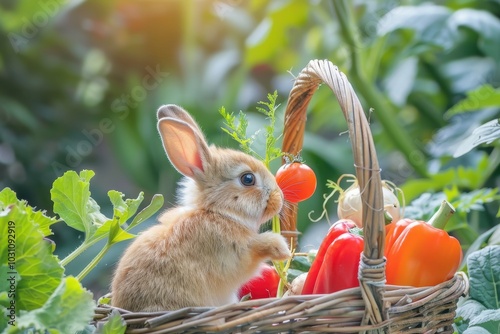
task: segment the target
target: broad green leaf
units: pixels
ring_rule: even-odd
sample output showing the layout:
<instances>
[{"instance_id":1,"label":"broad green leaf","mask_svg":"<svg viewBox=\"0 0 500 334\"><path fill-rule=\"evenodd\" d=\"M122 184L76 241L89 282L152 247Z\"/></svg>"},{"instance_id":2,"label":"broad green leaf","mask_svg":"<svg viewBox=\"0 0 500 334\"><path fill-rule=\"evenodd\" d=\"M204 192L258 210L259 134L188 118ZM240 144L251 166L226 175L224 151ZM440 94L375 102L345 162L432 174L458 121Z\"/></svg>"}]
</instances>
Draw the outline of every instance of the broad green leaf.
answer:
<instances>
[{"instance_id":1,"label":"broad green leaf","mask_svg":"<svg viewBox=\"0 0 500 334\"><path fill-rule=\"evenodd\" d=\"M61 333L75 333L86 328L94 313L95 302L93 300L92 293L83 288L80 283L76 278L70 276L65 278L42 307L22 315L18 317L16 327L9 327L8 334L23 333L22 329L32 327L39 330L55 330Z\"/></svg>"},{"instance_id":2,"label":"broad green leaf","mask_svg":"<svg viewBox=\"0 0 500 334\"><path fill-rule=\"evenodd\" d=\"M398 6L383 16L378 25L377 30L377 35L382 36L400 29L408 29L414 31L416 40L430 44L439 45L446 48L452 46L452 38L451 33L447 27L447 19L451 16L451 11L446 7L428 4L430 5L412 6Z\"/></svg>"},{"instance_id":3,"label":"broad green leaf","mask_svg":"<svg viewBox=\"0 0 500 334\"><path fill-rule=\"evenodd\" d=\"M32 208L33 207L27 206L26 209L30 217L29 219L38 225L38 226L40 230L44 236L48 236L53 234L51 229L50 228L51 225L57 222L57 219L54 217L50 217L46 216L45 212L41 211L37 211Z\"/></svg>"},{"instance_id":4,"label":"broad green leaf","mask_svg":"<svg viewBox=\"0 0 500 334\"><path fill-rule=\"evenodd\" d=\"M467 260L469 276L470 278L470 297L476 300L489 309L500 309L500 263L498 259L500 259L500 246L489 246L471 254Z\"/></svg>"},{"instance_id":5,"label":"broad green leaf","mask_svg":"<svg viewBox=\"0 0 500 334\"><path fill-rule=\"evenodd\" d=\"M456 324L460 332L464 331L469 325L471 320L483 311L486 310L486 307L477 301L472 299L468 299L461 305L457 308L455 324Z\"/></svg>"},{"instance_id":6,"label":"broad green leaf","mask_svg":"<svg viewBox=\"0 0 500 334\"><path fill-rule=\"evenodd\" d=\"M153 215L163 206L164 200L163 196L159 194L155 194L152 199L150 204L138 213L134 218L132 222L128 227L127 230L129 230L145 221Z\"/></svg>"},{"instance_id":7,"label":"broad green leaf","mask_svg":"<svg viewBox=\"0 0 500 334\"><path fill-rule=\"evenodd\" d=\"M500 327L500 309L493 310L484 310L479 314L475 317L471 319L470 324L471 327L475 326L479 326L487 330L491 333L499 333Z\"/></svg>"},{"instance_id":8,"label":"broad green leaf","mask_svg":"<svg viewBox=\"0 0 500 334\"><path fill-rule=\"evenodd\" d=\"M463 334L491 334L493 333L481 327L475 326L473 327L471 327L464 331Z\"/></svg>"},{"instance_id":9,"label":"broad green leaf","mask_svg":"<svg viewBox=\"0 0 500 334\"><path fill-rule=\"evenodd\" d=\"M108 320L105 324L99 323L99 325L95 333L98 334L121 334L125 333L126 328L126 324L123 320L120 314L117 310L113 310L110 315Z\"/></svg>"},{"instance_id":10,"label":"broad green leaf","mask_svg":"<svg viewBox=\"0 0 500 334\"><path fill-rule=\"evenodd\" d=\"M466 93L467 97L456 104L450 109L445 113L445 118L449 118L452 116L465 112L475 111L479 109L491 107L500 107L500 89L494 89L491 85L487 84L479 87Z\"/></svg>"},{"instance_id":11,"label":"broad green leaf","mask_svg":"<svg viewBox=\"0 0 500 334\"><path fill-rule=\"evenodd\" d=\"M478 35L478 46L486 55L494 59L500 59L500 48L498 47L500 43L500 20L492 14L486 11L469 8L465 8L457 11L450 17L448 25L456 30L460 27L465 27L475 31Z\"/></svg>"},{"instance_id":12,"label":"broad green leaf","mask_svg":"<svg viewBox=\"0 0 500 334\"><path fill-rule=\"evenodd\" d=\"M464 260L468 259L470 254L479 250L484 247L485 244L491 245L495 245L496 240L500 246L500 225L496 225L487 231L478 236L475 240L469 247L464 257ZM467 270L466 266L462 266L461 270ZM494 234L495 238L493 239Z\"/></svg>"},{"instance_id":13,"label":"broad green leaf","mask_svg":"<svg viewBox=\"0 0 500 334\"><path fill-rule=\"evenodd\" d=\"M135 214L139 206L142 202L144 198L143 191L138 195L137 199L123 199L124 195L123 193L113 190L107 192L113 206L114 219L118 219L120 225L124 223L131 217Z\"/></svg>"},{"instance_id":14,"label":"broad green leaf","mask_svg":"<svg viewBox=\"0 0 500 334\"><path fill-rule=\"evenodd\" d=\"M9 267L7 273L8 277L15 275L17 284L16 293L16 306L17 310L32 310L41 307L60 283L64 270L59 264L57 257L52 254L52 246L51 242L47 241L34 223L30 220L27 212L22 205L13 206L0 216L0 263L7 263ZM15 234L15 261L8 262L8 255L9 235L13 234L8 229L8 223L15 226L14 230ZM8 278L1 277L2 283Z\"/></svg>"},{"instance_id":15,"label":"broad green leaf","mask_svg":"<svg viewBox=\"0 0 500 334\"><path fill-rule=\"evenodd\" d=\"M3 210L12 204L18 203L19 201L15 192L9 188L4 188L0 193L0 210Z\"/></svg>"},{"instance_id":16,"label":"broad green leaf","mask_svg":"<svg viewBox=\"0 0 500 334\"><path fill-rule=\"evenodd\" d=\"M471 56L469 57L464 57L451 61L447 62L440 66L440 71L445 79L449 82L453 93L465 93L476 88L484 83L484 78L488 78L492 72L496 71L497 65L494 59L480 56Z\"/></svg>"},{"instance_id":17,"label":"broad green leaf","mask_svg":"<svg viewBox=\"0 0 500 334\"><path fill-rule=\"evenodd\" d=\"M395 65L382 83L388 96L397 106L402 107L406 102L408 96L411 92L413 88L418 69L418 61L417 57L409 57L404 59Z\"/></svg>"},{"instance_id":18,"label":"broad green leaf","mask_svg":"<svg viewBox=\"0 0 500 334\"><path fill-rule=\"evenodd\" d=\"M480 126L473 130L472 134L462 141L462 142L454 153L454 157L458 157L463 155L470 151L476 147L482 144L490 144L494 141L500 138L500 124L499 119L495 119L484 124Z\"/></svg>"},{"instance_id":19,"label":"broad green leaf","mask_svg":"<svg viewBox=\"0 0 500 334\"><path fill-rule=\"evenodd\" d=\"M53 224L58 220L54 217L50 217L46 216L45 212L38 210L33 209L31 206L27 205L26 201L18 199L16 193L9 188L4 188L0 193L0 211L5 209L10 205L15 204L24 207L29 217L29 220L37 225L45 237L52 234L50 227Z\"/></svg>"},{"instance_id":20,"label":"broad green leaf","mask_svg":"<svg viewBox=\"0 0 500 334\"><path fill-rule=\"evenodd\" d=\"M96 174L90 170L83 170L79 175L73 171L69 171L54 181L51 191L51 197L54 204L54 212L58 214L68 225L80 231L85 232L86 237L92 236L98 225L103 223L107 220L100 212L100 208L94 200L90 197L89 182L91 178Z\"/></svg>"}]
</instances>

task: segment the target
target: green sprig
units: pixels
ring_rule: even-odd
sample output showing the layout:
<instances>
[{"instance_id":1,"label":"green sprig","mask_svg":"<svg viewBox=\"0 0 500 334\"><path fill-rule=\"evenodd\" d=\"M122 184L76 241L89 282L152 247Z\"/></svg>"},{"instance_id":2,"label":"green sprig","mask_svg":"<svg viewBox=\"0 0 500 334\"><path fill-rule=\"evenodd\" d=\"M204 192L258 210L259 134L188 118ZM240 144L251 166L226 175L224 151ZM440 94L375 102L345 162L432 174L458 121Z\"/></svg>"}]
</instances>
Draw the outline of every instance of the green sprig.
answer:
<instances>
[{"instance_id":1,"label":"green sprig","mask_svg":"<svg viewBox=\"0 0 500 334\"><path fill-rule=\"evenodd\" d=\"M222 130L226 133L238 143L242 151L255 157L263 162L269 170L271 161L282 156L282 150L275 145L281 136L275 136L276 111L279 106L276 102L278 95L276 90L273 94L268 94L267 96L268 102L262 101L258 102L257 111L266 116L270 123L265 128L265 150L264 155L259 154L253 147L253 144L258 136L260 135L260 131L257 131L251 135L247 136L248 121L246 115L241 110L236 117L233 113L227 112L224 107L220 108L219 112L223 117L225 122Z\"/></svg>"}]
</instances>

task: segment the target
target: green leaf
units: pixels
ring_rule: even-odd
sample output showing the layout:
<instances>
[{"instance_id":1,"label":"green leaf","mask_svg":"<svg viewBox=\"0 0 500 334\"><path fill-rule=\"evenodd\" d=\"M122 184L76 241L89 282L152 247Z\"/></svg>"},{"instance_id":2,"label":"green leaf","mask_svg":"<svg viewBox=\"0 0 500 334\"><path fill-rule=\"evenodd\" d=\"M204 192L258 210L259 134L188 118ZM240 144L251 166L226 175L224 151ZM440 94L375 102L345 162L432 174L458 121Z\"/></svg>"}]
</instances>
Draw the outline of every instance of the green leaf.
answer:
<instances>
[{"instance_id":1,"label":"green leaf","mask_svg":"<svg viewBox=\"0 0 500 334\"><path fill-rule=\"evenodd\" d=\"M500 259L500 246L494 246L489 246L471 254L467 260L468 269L470 280L470 297L478 301L489 309L500 309L500 263L498 259Z\"/></svg>"},{"instance_id":2,"label":"green leaf","mask_svg":"<svg viewBox=\"0 0 500 334\"><path fill-rule=\"evenodd\" d=\"M110 305L111 299L110 295L109 294L107 295L101 296L98 300L98 304L105 304Z\"/></svg>"},{"instance_id":3,"label":"green leaf","mask_svg":"<svg viewBox=\"0 0 500 334\"><path fill-rule=\"evenodd\" d=\"M223 117L225 121L225 127L222 128L222 130L233 138L237 142L238 142L242 151L248 154L252 154L253 152L251 146L254 140L253 136L248 139L246 133L248 125L248 121L245 114L241 111L239 112L238 117L238 123L235 122L236 118L233 113L228 113L223 106L219 110L219 112Z\"/></svg>"},{"instance_id":4,"label":"green leaf","mask_svg":"<svg viewBox=\"0 0 500 334\"><path fill-rule=\"evenodd\" d=\"M388 12L380 21L377 30L378 35L382 36L400 29L408 29L415 32L415 39L426 44L440 45L446 48L452 45L450 37L450 32L447 26L447 20L450 16L452 12L446 7L428 4L430 5L412 6L399 6Z\"/></svg>"},{"instance_id":5,"label":"green leaf","mask_svg":"<svg viewBox=\"0 0 500 334\"><path fill-rule=\"evenodd\" d=\"M463 193L457 192L456 197L452 197L448 196L446 197L452 202L453 206L457 208L457 212L463 212L467 213L473 210L480 211L484 210L484 204L494 202L492 201L500 200L500 195L498 194L499 188L490 189L492 188L481 188L468 193L462 192ZM444 193L448 194L445 188Z\"/></svg>"},{"instance_id":6,"label":"green leaf","mask_svg":"<svg viewBox=\"0 0 500 334\"><path fill-rule=\"evenodd\" d=\"M68 225L80 231L85 232L86 237L90 236L94 233L98 226L109 220L100 213L100 207L90 196L89 183L90 179L96 174L90 170L82 170L79 175L73 171L69 171L54 181L51 191L51 197L54 204L54 212L58 214Z\"/></svg>"},{"instance_id":7,"label":"green leaf","mask_svg":"<svg viewBox=\"0 0 500 334\"><path fill-rule=\"evenodd\" d=\"M0 211L6 209L10 205L14 204L23 207L26 211L29 217L30 221L37 225L45 237L52 234L50 227L53 224L58 220L54 217L50 217L46 216L45 212L43 211L33 209L31 206L27 205L26 201L18 199L16 193L9 188L4 188L0 193Z\"/></svg>"},{"instance_id":8,"label":"green leaf","mask_svg":"<svg viewBox=\"0 0 500 334\"><path fill-rule=\"evenodd\" d=\"M0 210L3 210L9 206L9 205L18 203L19 201L15 192L14 191L7 187L0 191Z\"/></svg>"},{"instance_id":9,"label":"green leaf","mask_svg":"<svg viewBox=\"0 0 500 334\"><path fill-rule=\"evenodd\" d=\"M135 237L136 236L130 233L129 233L122 228L118 220L113 220L112 224L111 222L108 238L108 245L110 245L126 240L131 239Z\"/></svg>"},{"instance_id":10,"label":"green leaf","mask_svg":"<svg viewBox=\"0 0 500 334\"><path fill-rule=\"evenodd\" d=\"M131 217L135 214L139 206L142 202L144 198L143 192L141 192L136 199L129 199L123 200L124 194L115 190L112 190L107 193L110 199L113 206L114 219L118 219L120 225L124 223Z\"/></svg>"},{"instance_id":11,"label":"green leaf","mask_svg":"<svg viewBox=\"0 0 500 334\"><path fill-rule=\"evenodd\" d=\"M479 250L487 245L495 245L496 240L500 245L500 239L497 240L496 238L500 237L500 225L496 225L487 231L478 236L475 240L469 247L466 254L465 253L464 259L468 259L470 254ZM463 268L460 270L464 270L467 268ZM495 238L492 237L495 235Z\"/></svg>"},{"instance_id":12,"label":"green leaf","mask_svg":"<svg viewBox=\"0 0 500 334\"><path fill-rule=\"evenodd\" d=\"M487 330L481 327L473 326L475 327L471 327L464 331L463 334L490 334L493 332L490 332Z\"/></svg>"},{"instance_id":13,"label":"green leaf","mask_svg":"<svg viewBox=\"0 0 500 334\"><path fill-rule=\"evenodd\" d=\"M447 62L440 66L440 72L442 72L444 79L449 82L453 93L463 93L472 90L481 85L484 84L484 78L487 78L490 74L496 70L497 66L495 60L491 58L478 56L471 56L469 57L464 57Z\"/></svg>"},{"instance_id":14,"label":"green leaf","mask_svg":"<svg viewBox=\"0 0 500 334\"><path fill-rule=\"evenodd\" d=\"M10 208L3 212L0 216L0 263L4 264L8 264L8 272L1 272L0 282L5 283L8 277L15 276L15 280L17 284L15 300L17 310L32 310L41 307L60 283L64 270L59 264L57 257L52 254L52 243L44 239L43 235L38 229L36 224L29 219L29 214L23 205L17 205ZM15 259L9 262L7 249L11 249L9 245L15 245Z\"/></svg>"},{"instance_id":15,"label":"green leaf","mask_svg":"<svg viewBox=\"0 0 500 334\"><path fill-rule=\"evenodd\" d=\"M500 124L499 119L495 119L484 124L480 126L473 130L472 134L465 139L461 143L455 152L453 156L455 157L459 157L465 154L481 144L490 144L494 141L500 138Z\"/></svg>"},{"instance_id":16,"label":"green leaf","mask_svg":"<svg viewBox=\"0 0 500 334\"><path fill-rule=\"evenodd\" d=\"M150 204L138 213L134 218L132 222L128 227L127 230L129 230L145 221L152 216L163 206L164 200L163 196L159 194L155 194L152 199Z\"/></svg>"},{"instance_id":17,"label":"green leaf","mask_svg":"<svg viewBox=\"0 0 500 334\"><path fill-rule=\"evenodd\" d=\"M126 324L118 311L114 309L111 313L108 320L105 324L99 323L98 327L95 333L98 334L121 334L125 333L126 328Z\"/></svg>"},{"instance_id":18,"label":"green leaf","mask_svg":"<svg viewBox=\"0 0 500 334\"><path fill-rule=\"evenodd\" d=\"M486 11L469 8L465 8L457 11L451 16L448 22L448 25L456 30L460 27L465 27L475 31L479 36L478 41L478 46L485 54L493 59L500 59L500 49L498 46L500 42L500 20L492 14Z\"/></svg>"},{"instance_id":19,"label":"green leaf","mask_svg":"<svg viewBox=\"0 0 500 334\"><path fill-rule=\"evenodd\" d=\"M445 113L444 117L448 119L457 114L465 112L475 111L479 109L491 107L496 107L500 106L500 89L494 89L490 84L486 84L477 88L466 93L467 97L456 104L450 109Z\"/></svg>"},{"instance_id":20,"label":"green leaf","mask_svg":"<svg viewBox=\"0 0 500 334\"><path fill-rule=\"evenodd\" d=\"M447 199L445 194L442 192L433 194L431 193L424 193L420 196L411 202L405 209L405 216L410 217L414 219L423 220L427 221L434 213L444 200Z\"/></svg>"},{"instance_id":21,"label":"green leaf","mask_svg":"<svg viewBox=\"0 0 500 334\"><path fill-rule=\"evenodd\" d=\"M457 325L459 332L463 332L468 327L471 320L483 311L486 310L486 307L477 301L472 299L467 299L464 303L457 308L455 320L455 324Z\"/></svg>"},{"instance_id":22,"label":"green leaf","mask_svg":"<svg viewBox=\"0 0 500 334\"><path fill-rule=\"evenodd\" d=\"M484 310L470 321L470 327L478 326L483 328L487 330L491 333L500 333L500 309L493 310Z\"/></svg>"},{"instance_id":23,"label":"green leaf","mask_svg":"<svg viewBox=\"0 0 500 334\"><path fill-rule=\"evenodd\" d=\"M35 211L32 207L28 206L27 205L26 209L29 216L29 219L36 224L44 236L48 236L53 234L51 229L50 228L51 225L57 222L57 219L54 217L47 217L44 211Z\"/></svg>"},{"instance_id":24,"label":"green leaf","mask_svg":"<svg viewBox=\"0 0 500 334\"><path fill-rule=\"evenodd\" d=\"M308 259L307 256L294 256L292 259L290 266L291 269L295 269L305 272L309 271L311 264Z\"/></svg>"},{"instance_id":25,"label":"green leaf","mask_svg":"<svg viewBox=\"0 0 500 334\"><path fill-rule=\"evenodd\" d=\"M297 269L289 268L287 271L287 282L290 283L297 277L304 273L304 271Z\"/></svg>"},{"instance_id":26,"label":"green leaf","mask_svg":"<svg viewBox=\"0 0 500 334\"><path fill-rule=\"evenodd\" d=\"M42 331L47 330L51 331L56 330L56 333L76 333L81 330L84 330L93 316L95 304L91 293L84 289L76 278L69 276L64 279L47 301L41 308L22 314L16 321L16 327L10 327L7 333L23 333L22 329L31 328L37 329Z\"/></svg>"}]
</instances>

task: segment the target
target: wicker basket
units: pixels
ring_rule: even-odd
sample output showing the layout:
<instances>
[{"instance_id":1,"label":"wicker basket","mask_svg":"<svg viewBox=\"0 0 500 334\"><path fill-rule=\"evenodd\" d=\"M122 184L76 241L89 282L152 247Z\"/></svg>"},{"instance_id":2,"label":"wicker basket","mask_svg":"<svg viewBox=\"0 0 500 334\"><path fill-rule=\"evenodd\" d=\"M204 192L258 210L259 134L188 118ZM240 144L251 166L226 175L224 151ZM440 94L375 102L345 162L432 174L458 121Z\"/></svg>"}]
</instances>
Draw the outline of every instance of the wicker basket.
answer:
<instances>
[{"instance_id":1,"label":"wicker basket","mask_svg":"<svg viewBox=\"0 0 500 334\"><path fill-rule=\"evenodd\" d=\"M302 149L307 106L315 90L323 83L329 86L337 97L347 122L351 139L356 171L362 195L365 247L361 258L359 273L360 287L325 295L310 295L254 300L247 301L215 308L186 308L181 310L149 313L133 313L106 305L99 305L95 312L94 323L99 325L106 321L113 310L120 312L128 327L126 333L308 333L357 333L361 332L384 333L453 333L452 325L458 299L468 292L468 279L461 271L450 280L436 286L421 288L385 285L384 228L383 204L380 171L369 126L359 101L346 77L329 61L313 60L301 72L297 78L290 94L285 116L283 152L295 154ZM288 236L296 236L296 220L297 206L286 211L282 228Z\"/></svg>"}]
</instances>

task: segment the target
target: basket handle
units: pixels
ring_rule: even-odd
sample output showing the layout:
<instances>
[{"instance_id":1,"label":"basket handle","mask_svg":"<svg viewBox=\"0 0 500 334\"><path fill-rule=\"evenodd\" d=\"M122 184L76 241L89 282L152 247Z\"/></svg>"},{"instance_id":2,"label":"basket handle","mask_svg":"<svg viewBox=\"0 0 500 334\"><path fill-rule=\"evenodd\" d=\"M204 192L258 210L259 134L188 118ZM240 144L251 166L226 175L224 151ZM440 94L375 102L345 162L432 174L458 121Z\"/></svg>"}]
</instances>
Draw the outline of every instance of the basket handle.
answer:
<instances>
[{"instance_id":1,"label":"basket handle","mask_svg":"<svg viewBox=\"0 0 500 334\"><path fill-rule=\"evenodd\" d=\"M337 98L348 125L354 158L356 173L361 192L362 206L362 217L364 224L364 248L359 275L362 291L367 307L366 321L372 323L379 323L387 318L383 313L382 297L383 287L385 283L385 261L384 256L385 226L382 189L380 170L369 125L359 100L347 78L337 67L327 60L311 60L297 77L290 93L286 110L282 151L291 154L297 154L302 150L307 112L307 107L314 93L320 84L324 83L331 89ZM287 205L282 215L281 228L285 237L296 234L297 205Z\"/></svg>"}]
</instances>

